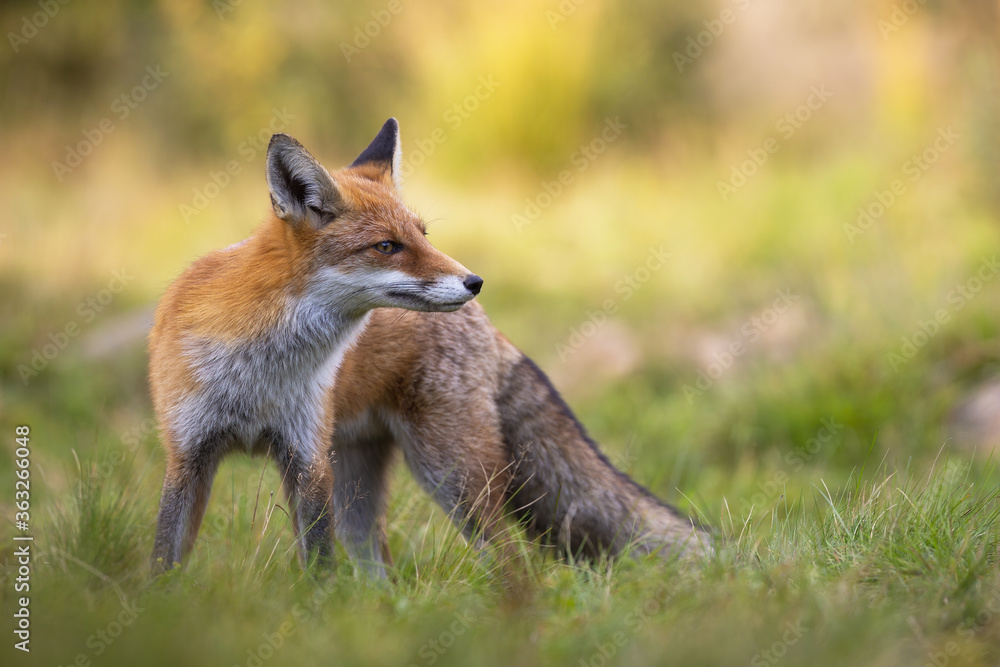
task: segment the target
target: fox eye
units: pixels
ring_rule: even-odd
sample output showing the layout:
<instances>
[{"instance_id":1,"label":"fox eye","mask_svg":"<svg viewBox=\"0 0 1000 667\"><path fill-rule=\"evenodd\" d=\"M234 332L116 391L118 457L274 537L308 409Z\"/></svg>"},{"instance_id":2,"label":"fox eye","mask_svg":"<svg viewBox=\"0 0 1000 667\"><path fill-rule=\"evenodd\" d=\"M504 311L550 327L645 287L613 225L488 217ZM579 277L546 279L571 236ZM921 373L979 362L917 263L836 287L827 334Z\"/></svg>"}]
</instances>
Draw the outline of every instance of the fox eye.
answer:
<instances>
[{"instance_id":1,"label":"fox eye","mask_svg":"<svg viewBox=\"0 0 1000 667\"><path fill-rule=\"evenodd\" d=\"M390 255L401 250L402 246L391 241L386 240L375 244L374 248L382 254Z\"/></svg>"}]
</instances>

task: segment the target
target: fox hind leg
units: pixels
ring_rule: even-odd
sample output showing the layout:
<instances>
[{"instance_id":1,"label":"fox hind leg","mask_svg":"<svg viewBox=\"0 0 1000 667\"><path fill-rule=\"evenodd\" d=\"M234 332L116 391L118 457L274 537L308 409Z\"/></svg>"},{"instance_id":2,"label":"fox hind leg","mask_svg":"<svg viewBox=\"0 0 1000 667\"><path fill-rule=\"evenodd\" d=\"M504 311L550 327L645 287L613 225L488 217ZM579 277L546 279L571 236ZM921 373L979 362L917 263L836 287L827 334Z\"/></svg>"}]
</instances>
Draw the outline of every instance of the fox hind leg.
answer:
<instances>
[{"instance_id":1,"label":"fox hind leg","mask_svg":"<svg viewBox=\"0 0 1000 667\"><path fill-rule=\"evenodd\" d=\"M511 469L504 447L498 419L486 406L492 403L478 402L474 418L462 419L457 415L472 414L461 406L440 406L443 414L424 412L410 422L405 438L401 438L407 463L420 484L431 493L468 539L482 546L489 543L497 546L504 578L511 578L511 567L521 569L520 558L509 543L499 538L504 531L505 505L511 481Z\"/></svg>"}]
</instances>

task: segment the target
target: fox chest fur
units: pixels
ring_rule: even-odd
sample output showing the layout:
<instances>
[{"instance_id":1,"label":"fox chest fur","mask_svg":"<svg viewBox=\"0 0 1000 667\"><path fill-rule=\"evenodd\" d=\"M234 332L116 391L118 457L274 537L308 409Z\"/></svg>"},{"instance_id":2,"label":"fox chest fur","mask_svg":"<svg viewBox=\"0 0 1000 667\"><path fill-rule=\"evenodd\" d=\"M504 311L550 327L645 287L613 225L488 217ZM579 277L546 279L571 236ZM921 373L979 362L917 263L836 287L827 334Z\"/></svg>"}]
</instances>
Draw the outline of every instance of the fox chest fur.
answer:
<instances>
[{"instance_id":1,"label":"fox chest fur","mask_svg":"<svg viewBox=\"0 0 1000 667\"><path fill-rule=\"evenodd\" d=\"M347 322L333 322L334 317L320 313L303 313L300 309L289 312L287 325L251 341L221 341L194 335L181 339L181 363L188 367L193 379L192 388L179 399L170 420L178 442L190 447L216 439L231 440L233 445L255 454L272 445L271 440L279 433L289 446L310 457L322 453L315 450L318 444L329 441L329 394L335 382L337 372L347 348L364 328L367 316Z\"/></svg>"}]
</instances>

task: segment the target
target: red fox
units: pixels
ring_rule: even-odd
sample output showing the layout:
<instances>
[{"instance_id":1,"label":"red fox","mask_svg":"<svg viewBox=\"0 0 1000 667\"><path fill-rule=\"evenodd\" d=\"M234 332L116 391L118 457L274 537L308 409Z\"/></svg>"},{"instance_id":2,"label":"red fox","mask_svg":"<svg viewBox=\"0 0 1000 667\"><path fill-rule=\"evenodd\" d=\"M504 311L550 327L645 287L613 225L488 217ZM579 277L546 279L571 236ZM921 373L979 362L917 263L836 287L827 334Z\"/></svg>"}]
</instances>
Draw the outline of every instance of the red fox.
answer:
<instances>
[{"instance_id":1,"label":"red fox","mask_svg":"<svg viewBox=\"0 0 1000 667\"><path fill-rule=\"evenodd\" d=\"M171 285L159 304L149 342L151 392L168 458L153 553L155 571L180 564L195 540L220 460L232 451L271 455L281 470L302 560L331 560L334 527L348 554L379 577L390 563L384 520L387 479L395 452L400 449L415 478L448 512L469 538L487 542L496 535L504 515L518 519L532 536L578 555L617 554L631 544L637 551L682 555L706 553L711 547L705 531L609 464L540 369L493 327L477 303L465 305L481 291L482 279L428 244L424 223L402 203L399 192L401 148L397 121L390 118L372 142L349 167L329 173L293 137L275 133L266 152L266 177L274 212L249 239L199 259Z\"/></svg>"}]
</instances>

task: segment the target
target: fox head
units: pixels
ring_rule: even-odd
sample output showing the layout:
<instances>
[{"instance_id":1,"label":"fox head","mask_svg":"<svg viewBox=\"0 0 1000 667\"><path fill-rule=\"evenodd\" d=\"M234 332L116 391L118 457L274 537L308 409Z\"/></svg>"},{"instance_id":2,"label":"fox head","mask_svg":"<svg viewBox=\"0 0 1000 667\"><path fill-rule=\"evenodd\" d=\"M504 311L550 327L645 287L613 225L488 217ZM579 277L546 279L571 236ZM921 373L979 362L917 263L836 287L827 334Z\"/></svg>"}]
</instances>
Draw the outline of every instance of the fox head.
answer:
<instances>
[{"instance_id":1,"label":"fox head","mask_svg":"<svg viewBox=\"0 0 1000 667\"><path fill-rule=\"evenodd\" d=\"M266 159L266 176L275 215L286 223L308 266L308 291L313 296L345 310L360 312L379 307L394 307L420 311L455 311L479 293L483 280L429 244L423 221L403 204L399 191L401 149L398 122L391 117L366 149L349 167L330 173L300 143L285 133L272 135Z\"/></svg>"}]
</instances>

